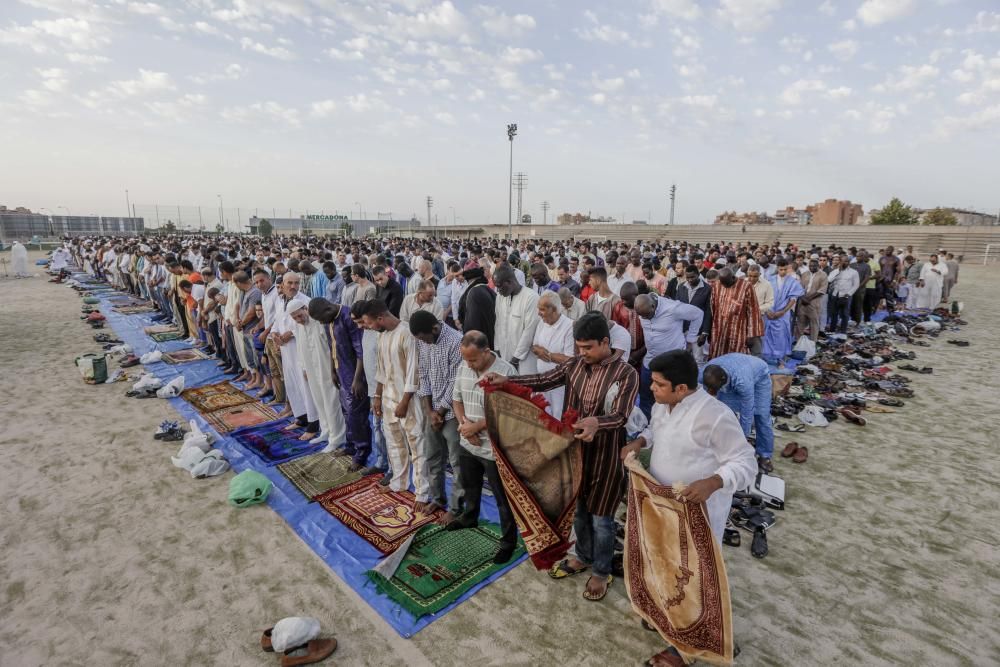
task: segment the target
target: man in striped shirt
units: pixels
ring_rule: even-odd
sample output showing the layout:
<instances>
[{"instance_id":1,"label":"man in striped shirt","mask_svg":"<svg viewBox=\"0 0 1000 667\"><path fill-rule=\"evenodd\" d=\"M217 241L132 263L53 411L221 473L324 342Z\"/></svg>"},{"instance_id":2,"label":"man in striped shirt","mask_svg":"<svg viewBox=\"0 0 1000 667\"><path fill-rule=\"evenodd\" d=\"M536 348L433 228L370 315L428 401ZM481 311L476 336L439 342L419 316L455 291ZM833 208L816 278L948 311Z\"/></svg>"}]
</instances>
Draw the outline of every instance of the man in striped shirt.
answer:
<instances>
[{"instance_id":1,"label":"man in striped shirt","mask_svg":"<svg viewBox=\"0 0 1000 667\"><path fill-rule=\"evenodd\" d=\"M621 499L625 474L619 451L626 443L625 425L635 403L639 382L637 372L625 362L622 351L611 348L608 322L600 312L589 312L573 325L578 354L548 372L516 377L516 383L538 391L546 391L562 386L566 387L564 411L575 410L579 416L574 428L583 453L583 478L577 502L574 524L577 540L576 555L555 565L549 573L554 578L563 578L593 568L593 574L588 580L582 594L587 600L603 600L612 581L611 571L615 536L614 513ZM487 376L492 384L501 385L508 379L494 371Z\"/></svg>"}]
</instances>

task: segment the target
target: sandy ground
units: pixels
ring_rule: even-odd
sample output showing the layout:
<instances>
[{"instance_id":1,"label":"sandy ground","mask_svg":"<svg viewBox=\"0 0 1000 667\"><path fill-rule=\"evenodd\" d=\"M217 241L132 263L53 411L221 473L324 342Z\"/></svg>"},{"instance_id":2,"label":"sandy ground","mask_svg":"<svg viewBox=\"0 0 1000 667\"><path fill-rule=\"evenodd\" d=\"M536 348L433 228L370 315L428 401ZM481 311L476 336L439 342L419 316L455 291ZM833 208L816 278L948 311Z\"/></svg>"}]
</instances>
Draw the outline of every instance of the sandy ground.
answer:
<instances>
[{"instance_id":1,"label":"sandy ground","mask_svg":"<svg viewBox=\"0 0 1000 667\"><path fill-rule=\"evenodd\" d=\"M327 664L354 665L568 664L635 665L663 647L656 635L641 629L618 580L603 604L581 599L582 580L554 581L524 564L409 640L401 639L266 506L237 511L225 503L229 476L197 482L168 462L177 445L158 443L150 437L160 419L177 416L164 401L124 399L125 385L84 386L72 362L76 355L97 349L90 330L78 320L80 300L74 292L39 279L0 281L0 365L4 372L0 401L6 419L0 437L0 582L0 665L274 665L275 657L258 650L259 631L286 615L316 615L341 646ZM865 429L836 421L830 428L795 436L812 450L809 463L799 466L777 458L777 471L788 481L788 507L769 534L771 554L761 562L750 557L748 538L741 549L724 548L733 592L736 633L743 665L990 665L1000 657L1000 486L1000 464L993 435L1000 427L997 370L996 270L965 265L957 294L964 300L971 325L962 334L974 344L965 350L938 341L930 351L918 347L919 363L936 369L912 382L918 396L896 415L874 415Z\"/></svg>"}]
</instances>

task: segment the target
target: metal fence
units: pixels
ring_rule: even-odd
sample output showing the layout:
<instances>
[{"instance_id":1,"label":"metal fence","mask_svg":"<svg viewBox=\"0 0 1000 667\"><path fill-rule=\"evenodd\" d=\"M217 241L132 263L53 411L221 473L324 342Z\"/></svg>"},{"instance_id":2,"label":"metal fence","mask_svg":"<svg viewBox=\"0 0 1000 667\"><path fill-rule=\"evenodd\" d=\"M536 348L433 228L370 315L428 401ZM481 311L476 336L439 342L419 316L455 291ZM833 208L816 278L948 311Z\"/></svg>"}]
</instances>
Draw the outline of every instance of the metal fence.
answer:
<instances>
[{"instance_id":1,"label":"metal fence","mask_svg":"<svg viewBox=\"0 0 1000 667\"><path fill-rule=\"evenodd\" d=\"M177 230L215 232L221 224L223 232L236 233L247 233L251 218L299 218L312 215L331 216L346 216L351 220L383 220L388 224L394 219L391 213L377 212L360 207L346 208L306 209L274 207L210 206L163 204L133 204L132 208L136 216L144 217L146 229L162 228L171 222ZM396 216L397 225L400 218ZM403 217L406 221L409 215Z\"/></svg>"}]
</instances>

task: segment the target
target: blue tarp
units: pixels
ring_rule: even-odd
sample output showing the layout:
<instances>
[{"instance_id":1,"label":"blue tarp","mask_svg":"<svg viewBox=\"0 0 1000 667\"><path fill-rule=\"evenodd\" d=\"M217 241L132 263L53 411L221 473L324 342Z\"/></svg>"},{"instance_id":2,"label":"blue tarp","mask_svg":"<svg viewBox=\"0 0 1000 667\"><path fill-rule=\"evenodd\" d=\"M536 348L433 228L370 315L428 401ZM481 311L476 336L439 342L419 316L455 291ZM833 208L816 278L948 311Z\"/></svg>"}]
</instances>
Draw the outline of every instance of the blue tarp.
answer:
<instances>
[{"instance_id":1,"label":"blue tarp","mask_svg":"<svg viewBox=\"0 0 1000 667\"><path fill-rule=\"evenodd\" d=\"M251 468L267 477L274 485L267 502L320 558L391 626L403 637L409 637L450 611L480 590L526 559L526 555L514 561L506 568L478 584L454 603L437 613L415 618L389 598L378 593L364 573L378 564L383 557L373 546L344 525L316 503L311 503L275 468L266 466L251 453L243 449L231 438L216 432L189 403L179 397L168 400L185 420L195 420L202 430L217 435L214 444L224 455L236 473ZM107 299L116 293L109 293L102 296L101 309L109 325L121 340L132 346L135 354L140 355L157 349L164 352L184 349L190 346L182 340L157 343L144 334L143 328L155 324L149 314L123 315L115 312ZM184 375L186 389L226 380L214 359L174 365L159 362L145 366L146 370L167 382L178 375ZM495 522L500 521L492 495L484 494L481 508L482 518ZM229 511L255 511L234 509Z\"/></svg>"}]
</instances>

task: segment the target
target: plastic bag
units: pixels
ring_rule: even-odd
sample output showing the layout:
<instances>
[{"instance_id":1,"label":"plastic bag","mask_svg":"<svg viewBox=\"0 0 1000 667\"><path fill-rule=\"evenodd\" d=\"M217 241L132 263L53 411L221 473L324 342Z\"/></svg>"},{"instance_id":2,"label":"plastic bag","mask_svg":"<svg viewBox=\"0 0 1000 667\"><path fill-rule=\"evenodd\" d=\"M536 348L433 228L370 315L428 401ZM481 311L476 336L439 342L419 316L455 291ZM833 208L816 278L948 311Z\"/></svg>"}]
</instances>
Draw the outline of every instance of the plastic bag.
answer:
<instances>
[{"instance_id":1,"label":"plastic bag","mask_svg":"<svg viewBox=\"0 0 1000 667\"><path fill-rule=\"evenodd\" d=\"M792 351L802 352L805 356L803 358L808 359L816 355L816 343L807 336L801 335Z\"/></svg>"},{"instance_id":2,"label":"plastic bag","mask_svg":"<svg viewBox=\"0 0 1000 667\"><path fill-rule=\"evenodd\" d=\"M171 398L179 395L184 389L184 376L177 376L168 383L156 391L158 398Z\"/></svg>"},{"instance_id":3,"label":"plastic bag","mask_svg":"<svg viewBox=\"0 0 1000 667\"><path fill-rule=\"evenodd\" d=\"M144 365L159 362L162 357L162 352L158 350L154 350L143 354L140 358L140 362Z\"/></svg>"}]
</instances>

